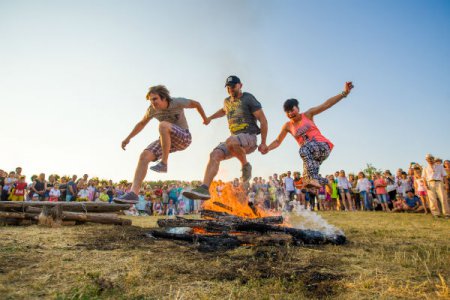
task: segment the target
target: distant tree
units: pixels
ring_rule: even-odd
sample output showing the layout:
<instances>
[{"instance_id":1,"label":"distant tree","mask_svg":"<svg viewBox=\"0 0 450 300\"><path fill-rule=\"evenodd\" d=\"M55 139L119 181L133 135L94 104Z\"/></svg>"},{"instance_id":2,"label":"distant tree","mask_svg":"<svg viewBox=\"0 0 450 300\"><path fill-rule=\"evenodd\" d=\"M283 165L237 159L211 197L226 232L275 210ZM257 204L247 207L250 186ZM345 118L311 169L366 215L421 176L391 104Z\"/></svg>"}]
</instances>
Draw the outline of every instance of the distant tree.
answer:
<instances>
[{"instance_id":1,"label":"distant tree","mask_svg":"<svg viewBox=\"0 0 450 300\"><path fill-rule=\"evenodd\" d=\"M378 169L371 164L372 163L368 163L367 162L366 167L363 171L366 175L372 176L373 174L377 172L381 172L381 169Z\"/></svg>"}]
</instances>

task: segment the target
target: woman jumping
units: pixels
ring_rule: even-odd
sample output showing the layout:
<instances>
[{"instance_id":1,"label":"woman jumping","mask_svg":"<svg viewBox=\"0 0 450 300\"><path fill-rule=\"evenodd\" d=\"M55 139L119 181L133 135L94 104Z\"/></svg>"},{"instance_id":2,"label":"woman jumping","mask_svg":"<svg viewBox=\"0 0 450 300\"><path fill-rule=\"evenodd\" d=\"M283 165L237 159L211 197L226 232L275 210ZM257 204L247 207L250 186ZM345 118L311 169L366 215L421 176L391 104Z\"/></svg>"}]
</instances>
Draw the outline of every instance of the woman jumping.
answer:
<instances>
[{"instance_id":1,"label":"woman jumping","mask_svg":"<svg viewBox=\"0 0 450 300\"><path fill-rule=\"evenodd\" d=\"M290 121L284 124L280 133L276 139L271 143L263 154L265 154L281 145L288 132L294 137L300 146L299 154L303 161L304 176L306 185L320 188L323 185L328 184L328 179L319 176L319 168L322 163L329 155L334 145L326 138L321 133L314 123L313 117L330 108L348 95L353 87L352 82L346 82L343 92L329 99L322 104L318 106L311 108L304 113L300 113L298 100L294 99L289 99L284 102L284 110Z\"/></svg>"}]
</instances>

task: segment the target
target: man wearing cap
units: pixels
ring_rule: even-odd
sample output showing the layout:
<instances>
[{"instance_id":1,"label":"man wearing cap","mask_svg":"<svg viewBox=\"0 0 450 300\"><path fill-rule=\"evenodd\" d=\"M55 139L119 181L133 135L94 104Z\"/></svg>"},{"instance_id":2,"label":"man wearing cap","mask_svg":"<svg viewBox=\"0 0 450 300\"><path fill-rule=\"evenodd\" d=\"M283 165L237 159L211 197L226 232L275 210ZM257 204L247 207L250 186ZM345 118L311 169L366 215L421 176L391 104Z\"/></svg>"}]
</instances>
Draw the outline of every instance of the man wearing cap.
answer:
<instances>
[{"instance_id":1,"label":"man wearing cap","mask_svg":"<svg viewBox=\"0 0 450 300\"><path fill-rule=\"evenodd\" d=\"M439 199L441 206L443 215L448 218L450 215L449 207L443 181L447 174L446 174L445 170L441 164L436 164L434 156L430 154L426 154L426 160L429 165L423 168L422 175L426 182L427 192L430 202L430 209L433 216L440 216L439 208L437 202Z\"/></svg>"},{"instance_id":2,"label":"man wearing cap","mask_svg":"<svg viewBox=\"0 0 450 300\"><path fill-rule=\"evenodd\" d=\"M241 81L238 77L233 75L228 77L225 84L229 97L225 98L223 107L219 109L216 113L207 118L207 123L214 119L227 116L231 136L226 141L221 143L211 152L210 157L205 173L203 183L200 187L196 188L189 192L184 192L184 196L193 199L205 200L210 199L209 186L218 172L221 161L235 157L241 162L242 168L242 180L247 183L251 176L252 168L246 156L256 150L263 151L267 150L266 141L268 126L267 121L260 103L252 94L246 92L242 92L242 85ZM259 148L257 144L257 135L261 133L261 142ZM258 120L260 127L256 124Z\"/></svg>"}]
</instances>

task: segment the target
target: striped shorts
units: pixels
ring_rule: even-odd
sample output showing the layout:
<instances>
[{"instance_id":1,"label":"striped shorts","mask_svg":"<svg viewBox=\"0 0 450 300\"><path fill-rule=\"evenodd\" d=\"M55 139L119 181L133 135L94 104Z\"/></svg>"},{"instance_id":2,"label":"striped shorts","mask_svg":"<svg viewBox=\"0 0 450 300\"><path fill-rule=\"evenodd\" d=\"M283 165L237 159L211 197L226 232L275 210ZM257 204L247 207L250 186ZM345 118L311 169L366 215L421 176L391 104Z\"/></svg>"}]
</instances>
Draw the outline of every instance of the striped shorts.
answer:
<instances>
[{"instance_id":1,"label":"striped shorts","mask_svg":"<svg viewBox=\"0 0 450 300\"><path fill-rule=\"evenodd\" d=\"M184 129L176 125L172 124L170 132L171 144L170 153L183 150L187 148L192 142L192 137L188 129ZM162 155L162 149L161 144L159 139L150 144L145 150L152 152L155 156L154 161L159 160Z\"/></svg>"}]
</instances>

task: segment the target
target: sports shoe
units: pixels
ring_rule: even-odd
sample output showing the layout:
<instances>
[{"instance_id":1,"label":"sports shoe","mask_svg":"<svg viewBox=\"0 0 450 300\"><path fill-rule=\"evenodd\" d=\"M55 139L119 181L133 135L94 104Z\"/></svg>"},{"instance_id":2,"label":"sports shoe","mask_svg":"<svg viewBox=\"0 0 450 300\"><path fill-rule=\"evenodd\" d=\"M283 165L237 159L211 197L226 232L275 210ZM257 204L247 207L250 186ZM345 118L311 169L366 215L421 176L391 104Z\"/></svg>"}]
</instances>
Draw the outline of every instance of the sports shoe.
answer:
<instances>
[{"instance_id":1,"label":"sports shoe","mask_svg":"<svg viewBox=\"0 0 450 300\"><path fill-rule=\"evenodd\" d=\"M208 189L202 186L195 188L190 191L187 191L183 192L183 196L193 200L207 200L211 198L210 194Z\"/></svg>"},{"instance_id":2,"label":"sports shoe","mask_svg":"<svg viewBox=\"0 0 450 300\"><path fill-rule=\"evenodd\" d=\"M247 182L251 179L252 173L252 166L247 162L242 168L242 180L243 182Z\"/></svg>"},{"instance_id":3,"label":"sports shoe","mask_svg":"<svg viewBox=\"0 0 450 300\"><path fill-rule=\"evenodd\" d=\"M122 195L123 196L113 198L113 200L115 203L122 204L134 204L138 203L138 195L137 195L133 192L129 192Z\"/></svg>"},{"instance_id":4,"label":"sports shoe","mask_svg":"<svg viewBox=\"0 0 450 300\"><path fill-rule=\"evenodd\" d=\"M159 162L159 163L155 165L150 167L150 169L156 172L161 173L167 173L167 164L165 164L161 162Z\"/></svg>"}]
</instances>

